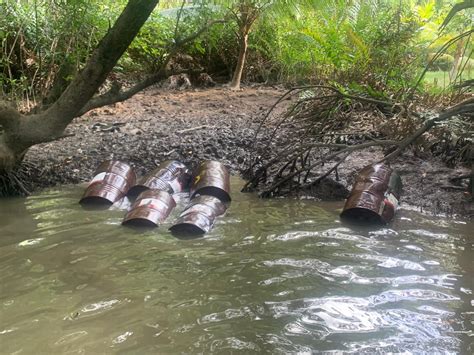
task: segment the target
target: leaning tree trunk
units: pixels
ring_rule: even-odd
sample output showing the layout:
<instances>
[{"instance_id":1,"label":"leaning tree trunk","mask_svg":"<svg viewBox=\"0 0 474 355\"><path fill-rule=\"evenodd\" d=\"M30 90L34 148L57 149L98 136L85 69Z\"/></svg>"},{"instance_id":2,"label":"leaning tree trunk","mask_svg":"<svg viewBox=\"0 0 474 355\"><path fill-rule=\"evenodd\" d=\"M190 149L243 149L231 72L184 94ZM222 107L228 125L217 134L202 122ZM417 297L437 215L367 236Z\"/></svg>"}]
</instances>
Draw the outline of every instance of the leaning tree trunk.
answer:
<instances>
[{"instance_id":1,"label":"leaning tree trunk","mask_svg":"<svg viewBox=\"0 0 474 355\"><path fill-rule=\"evenodd\" d=\"M42 113L31 115L22 115L5 103L0 102L0 125L3 129L3 134L0 134L0 173L9 171L21 161L28 148L36 144L47 142L56 139L62 135L65 128L81 111L88 103L134 38L157 4L159 0L129 0L125 8L113 26L104 37L94 51L83 69L70 84L55 103Z\"/></svg>"},{"instance_id":2,"label":"leaning tree trunk","mask_svg":"<svg viewBox=\"0 0 474 355\"><path fill-rule=\"evenodd\" d=\"M239 54L237 63L233 76L230 86L230 88L236 90L240 89L240 85L243 71L245 63L246 56L248 45L248 33L243 33L240 39Z\"/></svg>"}]
</instances>

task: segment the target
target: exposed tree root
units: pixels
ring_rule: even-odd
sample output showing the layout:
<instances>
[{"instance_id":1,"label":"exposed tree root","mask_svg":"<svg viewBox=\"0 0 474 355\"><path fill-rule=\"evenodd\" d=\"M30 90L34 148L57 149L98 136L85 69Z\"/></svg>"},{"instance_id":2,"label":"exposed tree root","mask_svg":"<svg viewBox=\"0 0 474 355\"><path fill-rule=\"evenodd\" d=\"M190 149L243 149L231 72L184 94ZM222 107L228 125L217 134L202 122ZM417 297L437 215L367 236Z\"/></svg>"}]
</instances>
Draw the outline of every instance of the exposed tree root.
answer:
<instances>
[{"instance_id":1,"label":"exposed tree root","mask_svg":"<svg viewBox=\"0 0 474 355\"><path fill-rule=\"evenodd\" d=\"M385 157L378 162L390 162L397 158L409 147L418 141L420 137L436 125L457 115L472 116L474 112L474 99L468 99L436 115L423 119L427 114L421 115L408 109L406 105L355 95L330 86L315 85L294 88L285 93L272 107L260 122L255 134L253 154L249 159L249 167L245 174L248 180L242 191L258 190L261 197L284 195L296 189L306 189L317 184L334 172L352 153L373 147L382 147L385 151ZM287 98L296 94L300 95L300 99L284 114L268 124L270 117L277 105ZM374 116L378 111L382 124L393 124L392 120L399 126L398 131L392 128L389 132L384 134L378 129L368 129ZM373 115L364 121L353 122L360 113L371 111ZM362 132L354 133L354 128L362 125ZM329 163L330 168L323 167Z\"/></svg>"},{"instance_id":2,"label":"exposed tree root","mask_svg":"<svg viewBox=\"0 0 474 355\"><path fill-rule=\"evenodd\" d=\"M0 197L17 196L27 196L30 194L31 188L30 186L31 176L38 176L38 169L34 164L24 162L12 170L0 173Z\"/></svg>"}]
</instances>

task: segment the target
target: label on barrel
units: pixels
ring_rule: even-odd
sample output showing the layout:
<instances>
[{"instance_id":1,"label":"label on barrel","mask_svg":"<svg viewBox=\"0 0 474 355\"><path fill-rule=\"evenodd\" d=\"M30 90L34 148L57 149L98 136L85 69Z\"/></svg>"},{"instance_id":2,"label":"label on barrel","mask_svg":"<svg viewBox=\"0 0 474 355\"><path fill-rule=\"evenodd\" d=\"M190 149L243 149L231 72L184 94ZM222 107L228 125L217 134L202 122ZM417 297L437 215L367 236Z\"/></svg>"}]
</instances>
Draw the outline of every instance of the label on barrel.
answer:
<instances>
[{"instance_id":1,"label":"label on barrel","mask_svg":"<svg viewBox=\"0 0 474 355\"><path fill-rule=\"evenodd\" d=\"M137 206L134 207L146 206L151 209L160 210L166 210L170 207L164 203L164 202L154 198L147 198L139 201Z\"/></svg>"},{"instance_id":2,"label":"label on barrel","mask_svg":"<svg viewBox=\"0 0 474 355\"><path fill-rule=\"evenodd\" d=\"M199 176L198 174L195 178L194 183L192 184L197 185L198 184L201 178L200 174Z\"/></svg>"},{"instance_id":3,"label":"label on barrel","mask_svg":"<svg viewBox=\"0 0 474 355\"><path fill-rule=\"evenodd\" d=\"M88 186L90 186L96 183L102 182L105 178L106 174L106 172L102 172L94 176L94 177L90 182Z\"/></svg>"},{"instance_id":4,"label":"label on barrel","mask_svg":"<svg viewBox=\"0 0 474 355\"><path fill-rule=\"evenodd\" d=\"M393 207L394 211L397 210L398 206L398 199L391 193L387 194L386 194L385 198L386 204L387 202L390 203Z\"/></svg>"}]
</instances>

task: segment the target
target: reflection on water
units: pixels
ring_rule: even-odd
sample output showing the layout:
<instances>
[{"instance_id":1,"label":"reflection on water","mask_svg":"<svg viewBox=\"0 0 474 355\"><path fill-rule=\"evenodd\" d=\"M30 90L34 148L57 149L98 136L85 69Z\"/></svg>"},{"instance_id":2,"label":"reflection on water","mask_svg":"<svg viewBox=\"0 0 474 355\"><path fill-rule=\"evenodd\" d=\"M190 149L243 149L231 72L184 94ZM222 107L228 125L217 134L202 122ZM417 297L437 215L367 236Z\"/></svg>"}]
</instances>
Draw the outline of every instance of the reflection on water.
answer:
<instances>
[{"instance_id":1,"label":"reflection on water","mask_svg":"<svg viewBox=\"0 0 474 355\"><path fill-rule=\"evenodd\" d=\"M142 233L119 226L124 213L119 209L97 212L81 210L78 202L82 187L68 187L48 191L26 199L1 200L0 209L0 353L57 353L72 354L127 353L309 353L340 351L372 354L377 352L474 353L474 270L472 240L473 223L423 215L407 209L400 211L394 223L387 228L371 229L342 225L337 218L341 203L319 203L311 201L260 200L251 195L237 193L241 181L233 179L234 198L231 207L208 236L194 240L177 240L167 232L168 224L158 229ZM180 198L179 207L183 207L186 201ZM177 208L170 221L179 213Z\"/></svg>"}]
</instances>

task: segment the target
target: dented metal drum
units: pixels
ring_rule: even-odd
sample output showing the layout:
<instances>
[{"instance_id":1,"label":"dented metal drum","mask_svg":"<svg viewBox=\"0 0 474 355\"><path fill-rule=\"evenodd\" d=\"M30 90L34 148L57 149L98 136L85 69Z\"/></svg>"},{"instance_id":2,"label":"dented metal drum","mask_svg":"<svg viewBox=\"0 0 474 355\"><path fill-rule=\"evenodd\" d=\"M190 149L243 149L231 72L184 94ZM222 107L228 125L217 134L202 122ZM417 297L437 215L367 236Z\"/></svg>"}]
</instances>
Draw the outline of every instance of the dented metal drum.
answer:
<instances>
[{"instance_id":1,"label":"dented metal drum","mask_svg":"<svg viewBox=\"0 0 474 355\"><path fill-rule=\"evenodd\" d=\"M134 186L129 190L128 195L133 198L139 195L140 193L149 189L157 189L165 191L171 194L182 192L188 188L191 179L191 175L189 170L182 162L170 160L161 163L158 167L144 177Z\"/></svg>"},{"instance_id":2,"label":"dented metal drum","mask_svg":"<svg viewBox=\"0 0 474 355\"><path fill-rule=\"evenodd\" d=\"M180 215L174 225L169 229L174 235L183 236L194 236L207 233L213 226L216 218L224 213L227 207L220 199L210 196L201 195L191 200L184 210Z\"/></svg>"},{"instance_id":3,"label":"dented metal drum","mask_svg":"<svg viewBox=\"0 0 474 355\"><path fill-rule=\"evenodd\" d=\"M83 196L80 201L81 204L85 206L109 206L116 202L125 196L131 186L135 184L136 180L136 176L131 166L125 163L118 161L104 161L97 169Z\"/></svg>"},{"instance_id":4,"label":"dented metal drum","mask_svg":"<svg viewBox=\"0 0 474 355\"><path fill-rule=\"evenodd\" d=\"M160 190L153 190L149 189L140 194L125 217L122 223L124 225L140 226L149 227L156 227L166 219L177 204L170 193Z\"/></svg>"},{"instance_id":5,"label":"dented metal drum","mask_svg":"<svg viewBox=\"0 0 474 355\"><path fill-rule=\"evenodd\" d=\"M400 176L385 164L377 164L366 167L359 172L352 190L345 204L341 217L344 220L359 223L369 223L386 224L393 218L398 205L402 190L402 184Z\"/></svg>"},{"instance_id":6,"label":"dented metal drum","mask_svg":"<svg viewBox=\"0 0 474 355\"><path fill-rule=\"evenodd\" d=\"M198 195L206 195L213 196L224 202L231 202L230 189L230 176L229 171L225 165L217 161L202 161L197 169L191 185L190 193L192 198Z\"/></svg>"}]
</instances>

